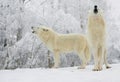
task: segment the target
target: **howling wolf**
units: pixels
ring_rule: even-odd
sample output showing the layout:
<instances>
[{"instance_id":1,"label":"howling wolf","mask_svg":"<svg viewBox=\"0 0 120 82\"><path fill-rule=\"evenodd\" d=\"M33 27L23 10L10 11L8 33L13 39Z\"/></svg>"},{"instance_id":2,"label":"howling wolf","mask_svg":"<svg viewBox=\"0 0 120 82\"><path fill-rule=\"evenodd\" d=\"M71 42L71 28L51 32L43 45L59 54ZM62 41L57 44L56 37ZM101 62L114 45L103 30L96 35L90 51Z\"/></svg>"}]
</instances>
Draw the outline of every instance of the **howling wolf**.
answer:
<instances>
[{"instance_id":1,"label":"howling wolf","mask_svg":"<svg viewBox=\"0 0 120 82\"><path fill-rule=\"evenodd\" d=\"M64 53L73 52L79 53L78 54L82 61L82 64L80 68L83 69L84 69L86 65L89 61L91 56L90 54L88 42L86 36L79 34L60 34L54 31L50 28L43 26L41 26L37 28L36 27L32 27L33 31L33 33L34 33L44 42L48 49L54 53L54 57L55 63L54 67L57 68L59 66L60 60L60 53Z\"/></svg>"},{"instance_id":2,"label":"howling wolf","mask_svg":"<svg viewBox=\"0 0 120 82\"><path fill-rule=\"evenodd\" d=\"M110 67L107 62L106 57L106 28L104 18L103 18L101 10L100 11L97 7L97 5L95 5L93 10L89 12L88 21L88 39L91 46L93 52L94 60L95 65L93 70L95 71L99 71L103 69L102 68L103 63L105 63L106 67L106 68L110 68Z\"/></svg>"}]
</instances>

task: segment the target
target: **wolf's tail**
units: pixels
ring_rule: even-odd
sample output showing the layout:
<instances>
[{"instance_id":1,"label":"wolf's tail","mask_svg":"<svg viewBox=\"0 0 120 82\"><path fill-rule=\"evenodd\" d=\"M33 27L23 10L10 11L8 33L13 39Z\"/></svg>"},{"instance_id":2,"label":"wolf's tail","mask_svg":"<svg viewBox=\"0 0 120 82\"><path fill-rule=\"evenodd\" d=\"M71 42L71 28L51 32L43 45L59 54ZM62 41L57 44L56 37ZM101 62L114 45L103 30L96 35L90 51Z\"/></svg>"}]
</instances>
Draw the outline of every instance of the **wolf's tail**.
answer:
<instances>
[{"instance_id":1,"label":"wolf's tail","mask_svg":"<svg viewBox=\"0 0 120 82\"><path fill-rule=\"evenodd\" d=\"M87 42L85 50L85 57L88 64L91 59L91 56L89 44Z\"/></svg>"}]
</instances>

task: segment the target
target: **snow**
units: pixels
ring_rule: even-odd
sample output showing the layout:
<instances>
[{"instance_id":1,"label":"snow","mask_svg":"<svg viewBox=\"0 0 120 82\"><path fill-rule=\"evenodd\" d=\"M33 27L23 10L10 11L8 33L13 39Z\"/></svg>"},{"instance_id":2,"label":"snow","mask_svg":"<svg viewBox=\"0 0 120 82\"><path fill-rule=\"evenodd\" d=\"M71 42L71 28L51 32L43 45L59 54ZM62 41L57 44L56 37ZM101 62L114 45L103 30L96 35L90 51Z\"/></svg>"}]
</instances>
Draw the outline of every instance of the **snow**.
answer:
<instances>
[{"instance_id":1,"label":"snow","mask_svg":"<svg viewBox=\"0 0 120 82\"><path fill-rule=\"evenodd\" d=\"M120 0L0 0L0 52L0 69L7 69L26 68L24 67L29 68L48 67L49 65L53 65L54 62L53 53L50 53L50 63L48 63L48 50L44 44L41 45L41 41L38 37L34 37L31 33L31 26L38 26L42 25L50 27L54 30L59 33L69 34L70 33L79 33L86 34L88 13L89 10L93 9L94 5L98 5L98 8L102 9L104 13L105 21L106 19L107 35L107 51L108 63L112 63L111 64L120 62L120 22L119 24L120 18L120 12L119 10L120 6L119 4ZM60 67L73 66L80 65L80 60L77 55L78 54L72 53L68 53L68 55L61 55L60 61L61 61ZM92 60L90 63L94 62Z\"/></svg>"},{"instance_id":2,"label":"snow","mask_svg":"<svg viewBox=\"0 0 120 82\"><path fill-rule=\"evenodd\" d=\"M101 71L92 71L93 65L88 65L86 69L77 69L77 67L70 67L64 68L52 69L54 68L50 69L41 68L31 69L24 69L8 70L0 70L0 82L120 82L120 77L119 79L120 73L120 64L111 64L112 68L110 69L105 69L105 68Z\"/></svg>"}]
</instances>

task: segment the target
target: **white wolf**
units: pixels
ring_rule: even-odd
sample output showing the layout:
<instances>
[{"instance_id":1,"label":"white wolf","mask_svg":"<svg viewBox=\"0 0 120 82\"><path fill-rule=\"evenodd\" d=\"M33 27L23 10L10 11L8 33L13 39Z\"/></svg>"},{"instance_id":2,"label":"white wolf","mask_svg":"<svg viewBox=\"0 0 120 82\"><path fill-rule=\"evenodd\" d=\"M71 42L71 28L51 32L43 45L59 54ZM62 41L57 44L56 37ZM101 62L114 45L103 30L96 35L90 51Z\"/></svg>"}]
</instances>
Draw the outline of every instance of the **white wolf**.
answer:
<instances>
[{"instance_id":1,"label":"white wolf","mask_svg":"<svg viewBox=\"0 0 120 82\"><path fill-rule=\"evenodd\" d=\"M82 62L82 64L80 68L83 69L84 69L86 65L89 61L91 56L89 49L88 43L86 37L82 35L78 34L61 34L57 33L50 28L43 26L37 28L36 27L32 27L33 31L33 33L34 33L44 42L48 49L54 53L54 57L55 63L54 67L57 68L59 65L60 61L59 57L60 59L60 53L74 52L78 53L80 58L81 58Z\"/></svg>"},{"instance_id":2,"label":"white wolf","mask_svg":"<svg viewBox=\"0 0 120 82\"><path fill-rule=\"evenodd\" d=\"M106 68L110 68L110 67L107 62L106 57L106 28L104 19L102 15L102 13L98 8L97 10L97 6L94 6L94 10L92 11L90 11L88 21L88 35L89 41L91 45L93 52L95 66L93 70L95 71L99 71L102 70L103 60L106 66Z\"/></svg>"}]
</instances>

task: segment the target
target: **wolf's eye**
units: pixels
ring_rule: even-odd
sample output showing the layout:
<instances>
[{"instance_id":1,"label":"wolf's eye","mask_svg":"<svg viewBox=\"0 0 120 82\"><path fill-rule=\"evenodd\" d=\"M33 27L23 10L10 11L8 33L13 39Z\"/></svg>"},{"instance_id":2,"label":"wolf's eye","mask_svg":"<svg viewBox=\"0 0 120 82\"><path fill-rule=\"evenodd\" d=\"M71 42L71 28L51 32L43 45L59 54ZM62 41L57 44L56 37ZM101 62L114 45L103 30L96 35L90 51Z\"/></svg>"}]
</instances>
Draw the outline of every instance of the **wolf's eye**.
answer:
<instances>
[{"instance_id":1,"label":"wolf's eye","mask_svg":"<svg viewBox=\"0 0 120 82\"><path fill-rule=\"evenodd\" d=\"M43 29L43 31L48 31L48 29Z\"/></svg>"},{"instance_id":2,"label":"wolf's eye","mask_svg":"<svg viewBox=\"0 0 120 82\"><path fill-rule=\"evenodd\" d=\"M48 31L48 29L45 30Z\"/></svg>"},{"instance_id":3,"label":"wolf's eye","mask_svg":"<svg viewBox=\"0 0 120 82\"><path fill-rule=\"evenodd\" d=\"M42 30L45 31L45 29Z\"/></svg>"}]
</instances>

